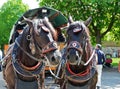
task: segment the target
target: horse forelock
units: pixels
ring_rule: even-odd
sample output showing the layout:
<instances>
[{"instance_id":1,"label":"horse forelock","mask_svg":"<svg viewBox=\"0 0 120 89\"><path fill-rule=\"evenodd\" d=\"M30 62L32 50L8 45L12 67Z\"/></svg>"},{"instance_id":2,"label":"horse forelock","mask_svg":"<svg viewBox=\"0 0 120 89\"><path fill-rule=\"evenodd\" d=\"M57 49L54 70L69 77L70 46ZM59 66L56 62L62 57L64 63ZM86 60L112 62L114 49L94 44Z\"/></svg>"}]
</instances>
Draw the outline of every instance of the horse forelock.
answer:
<instances>
[{"instance_id":1,"label":"horse forelock","mask_svg":"<svg viewBox=\"0 0 120 89\"><path fill-rule=\"evenodd\" d=\"M49 25L48 23L49 26L47 26L44 24L50 31L55 41L57 40L57 32L50 22L48 20Z\"/></svg>"},{"instance_id":2,"label":"horse forelock","mask_svg":"<svg viewBox=\"0 0 120 89\"><path fill-rule=\"evenodd\" d=\"M90 37L89 32L89 28L85 25L83 21L79 21L79 23L82 27L84 31L85 31L88 38L89 40Z\"/></svg>"},{"instance_id":3,"label":"horse forelock","mask_svg":"<svg viewBox=\"0 0 120 89\"><path fill-rule=\"evenodd\" d=\"M39 27L40 21L39 19L38 19L34 19L33 22L33 30L37 30L38 25Z\"/></svg>"},{"instance_id":4,"label":"horse forelock","mask_svg":"<svg viewBox=\"0 0 120 89\"><path fill-rule=\"evenodd\" d=\"M88 37L90 37L89 34L89 29L84 23L84 21L76 21L72 23L71 23L68 28L67 31L72 30L74 30L75 27L80 26L81 26L83 31L84 29Z\"/></svg>"},{"instance_id":5,"label":"horse forelock","mask_svg":"<svg viewBox=\"0 0 120 89\"><path fill-rule=\"evenodd\" d=\"M57 41L57 33L55 29L54 30L53 26L49 25L48 27L45 23L44 24L42 19L41 19L36 19L35 18L34 23L35 28L33 29L37 30L38 28L36 27L41 26L43 25L49 29L55 41L56 39ZM50 23L49 21L48 23ZM43 28L43 30L44 30L44 29Z\"/></svg>"}]
</instances>

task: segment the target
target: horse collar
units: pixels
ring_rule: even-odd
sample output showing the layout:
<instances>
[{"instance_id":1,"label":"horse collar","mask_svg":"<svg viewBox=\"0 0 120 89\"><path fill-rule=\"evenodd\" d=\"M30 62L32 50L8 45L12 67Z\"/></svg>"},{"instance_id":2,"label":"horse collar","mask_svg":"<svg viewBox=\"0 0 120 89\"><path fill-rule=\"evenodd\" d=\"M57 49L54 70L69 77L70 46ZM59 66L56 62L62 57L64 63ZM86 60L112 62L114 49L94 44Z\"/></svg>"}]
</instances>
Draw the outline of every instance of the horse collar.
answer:
<instances>
[{"instance_id":1,"label":"horse collar","mask_svg":"<svg viewBox=\"0 0 120 89\"><path fill-rule=\"evenodd\" d=\"M83 75L81 74L81 76L77 76L80 75L79 73L77 74L72 74L68 69L67 67L66 70L66 74L67 80L74 83L80 85L78 84L84 83L88 81L93 77L96 72L96 70L93 66L91 69L86 69L90 72L86 73L88 72L83 73Z\"/></svg>"},{"instance_id":2,"label":"horse collar","mask_svg":"<svg viewBox=\"0 0 120 89\"><path fill-rule=\"evenodd\" d=\"M20 46L19 41L17 38L15 41L14 49L13 47L12 60L12 64L17 73L22 75L25 76L31 76L39 74L43 69L45 65L43 62L38 62L38 65L34 66L38 68L35 69L35 68L30 68L33 69L34 70L28 70L26 69L31 69L29 68L26 68L26 67L22 65L22 63L18 61L17 57L15 56L17 56L16 52L17 54L17 49L18 47L27 55L31 58L37 61L39 60L33 56L32 56ZM39 63L40 63L40 64L39 65Z\"/></svg>"},{"instance_id":3,"label":"horse collar","mask_svg":"<svg viewBox=\"0 0 120 89\"><path fill-rule=\"evenodd\" d=\"M13 67L17 73L23 76L30 77L36 76L40 74L41 72L41 70L42 72L45 66L45 64L46 63L42 62L41 63L37 68L37 69L30 71L32 70L25 70L20 64L20 62L19 64L17 60L16 62L12 62Z\"/></svg>"}]
</instances>

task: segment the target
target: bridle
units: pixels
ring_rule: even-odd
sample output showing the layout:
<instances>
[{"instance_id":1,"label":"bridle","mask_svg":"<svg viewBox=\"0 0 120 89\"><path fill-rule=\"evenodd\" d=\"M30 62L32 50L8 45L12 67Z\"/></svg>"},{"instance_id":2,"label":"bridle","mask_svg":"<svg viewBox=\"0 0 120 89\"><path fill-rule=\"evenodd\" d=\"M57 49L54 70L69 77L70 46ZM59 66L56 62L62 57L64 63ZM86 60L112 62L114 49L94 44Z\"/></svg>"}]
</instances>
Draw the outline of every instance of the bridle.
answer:
<instances>
[{"instance_id":1,"label":"bridle","mask_svg":"<svg viewBox=\"0 0 120 89\"><path fill-rule=\"evenodd\" d=\"M88 59L87 48L89 40L89 39L86 33L85 34L85 29L78 29L78 27L76 31L76 29L70 29L73 30L74 35L75 34L83 34L84 35L83 38L82 42L76 41L78 40L70 41L72 39L68 38L67 46L66 51L67 49L66 54L67 56L69 49L74 49L80 53L80 57L78 54L79 57L78 62L78 66L81 62L82 66L83 64L84 66L85 62L81 60L83 55L84 55L85 52L86 54L86 62ZM68 31L69 31L69 30L68 29Z\"/></svg>"},{"instance_id":2,"label":"bridle","mask_svg":"<svg viewBox=\"0 0 120 89\"><path fill-rule=\"evenodd\" d=\"M32 50L31 53L27 52L20 44L16 38L15 42L18 47L19 47L22 52L30 58L36 61L38 61L38 63L33 67L28 67L23 64L22 63L19 59L19 61L20 62L15 62L18 61L18 59L16 59L16 55L12 54L13 63L15 66L15 63L20 66L21 66L25 69L27 69L23 71L29 70L33 70L34 72L34 69L38 67L38 65L39 67L41 63L39 62L43 62L46 60L40 60L42 59L46 59L47 61L46 57L47 59L46 54L57 49L57 45L55 41L51 41L43 47L40 47L40 46L37 42L33 35L33 31L35 30L33 26L33 29L30 29L26 28L26 31L27 29L29 34L26 35L26 39L30 42L29 45L30 49ZM30 53L35 54L35 51L37 48L38 50L40 54L39 53L39 58L37 58L32 55L30 55L32 54Z\"/></svg>"},{"instance_id":3,"label":"bridle","mask_svg":"<svg viewBox=\"0 0 120 89\"><path fill-rule=\"evenodd\" d=\"M45 54L49 52L57 49L57 45L55 44L57 44L54 40L53 42L49 42L46 46L45 44L45 47L42 48L42 54Z\"/></svg>"},{"instance_id":4,"label":"bridle","mask_svg":"<svg viewBox=\"0 0 120 89\"><path fill-rule=\"evenodd\" d=\"M35 29L31 30L31 28L29 34L28 33L29 38L28 40L29 40L31 45L34 46L34 50L36 46L41 52L41 55L45 54L44 55L49 52L57 49L57 44L54 40L52 41L51 41L45 45L43 46L45 47L40 47L39 43L37 41L34 37L33 34L34 36L33 31L37 30L33 27ZM40 26L38 33L42 30L44 29L44 31L45 31L52 34L51 30L50 32L49 29L44 26L44 24L39 23L39 28ZM50 36L49 39L51 39ZM36 33L37 33L37 32L36 31ZM53 32L53 34L54 34L54 33ZM51 34L51 36L52 36L52 35ZM54 37L53 36L53 38L54 38Z\"/></svg>"},{"instance_id":5,"label":"bridle","mask_svg":"<svg viewBox=\"0 0 120 89\"><path fill-rule=\"evenodd\" d=\"M66 62L66 76L69 81L74 82L80 84L78 83L82 83L88 81L90 78L91 80L91 78L95 72L94 73L94 68L91 67L91 61L95 55L95 50L91 53L93 54L88 54L88 51L89 39L86 35L83 39L83 41L81 43L77 41L70 41L70 39L67 41L69 41L67 45L68 45L66 49L67 50L66 53L67 56L67 51L68 53L69 49L74 49L80 53L79 60L78 58L78 63L77 63L79 67L79 64L84 65L82 66L86 67L86 69L80 72L76 73L72 71L70 67L70 63L68 62ZM86 55L85 58L83 57L84 53ZM85 59L85 61L81 60L84 59ZM78 80L75 79L78 78ZM91 51L90 49L89 51Z\"/></svg>"},{"instance_id":6,"label":"bridle","mask_svg":"<svg viewBox=\"0 0 120 89\"><path fill-rule=\"evenodd\" d=\"M48 53L49 52L57 49L55 46L55 42L53 41L54 42L49 42L42 50L39 46L38 48L38 45L36 46L39 50L41 53L40 52L41 57L44 57L46 53ZM22 48L16 39L15 42L18 46L27 56L36 61L40 61L41 60L33 56Z\"/></svg>"},{"instance_id":7,"label":"bridle","mask_svg":"<svg viewBox=\"0 0 120 89\"><path fill-rule=\"evenodd\" d=\"M90 39L86 36L85 36L82 43L84 45L79 44L81 43L77 41L72 41L68 42L68 44L66 45L68 45L66 49L67 50L65 54L67 55L68 50L71 49L75 49L79 52L81 53L81 58L84 53L84 51L87 53L87 47L89 43L88 43ZM94 49L90 57L89 58L86 58L86 62L85 62L81 60L81 64L85 66L87 66L93 58L95 54L95 50ZM87 57L88 57L88 53L87 55L86 53Z\"/></svg>"},{"instance_id":8,"label":"bridle","mask_svg":"<svg viewBox=\"0 0 120 89\"><path fill-rule=\"evenodd\" d=\"M79 42L75 41L72 41L68 44L67 49L67 50L71 49L75 49L79 51L82 55L83 51Z\"/></svg>"},{"instance_id":9,"label":"bridle","mask_svg":"<svg viewBox=\"0 0 120 89\"><path fill-rule=\"evenodd\" d=\"M27 38L26 38L30 43L29 47L30 45L31 47L29 48L33 48L33 55L35 52L36 47L39 51L42 59L43 59L47 62L49 70L52 75L57 77L59 72L58 72L56 76L56 74L52 72L51 67L53 65L51 65L49 60L46 55L48 53L57 49L58 49L57 46L57 44L54 40L49 42L48 44L44 45L44 47L41 47L37 41L34 37L33 35L33 31L37 29L32 29L34 30L30 29L29 30L29 34L27 34ZM21 50L29 57L34 60L39 61L38 63L37 66L39 63L40 62L44 60L41 60L37 58L36 58L32 55L23 49L17 41L16 39L16 43ZM39 26L41 26L40 30L38 30L39 33L41 29L42 31L44 28L44 31L49 32L55 32L53 31L48 31L50 30L46 28L42 25L44 24L39 24ZM54 39L55 34L56 33L51 33ZM26 68L24 66L24 65L22 67ZM62 62L58 63L61 64L61 63Z\"/></svg>"}]
</instances>

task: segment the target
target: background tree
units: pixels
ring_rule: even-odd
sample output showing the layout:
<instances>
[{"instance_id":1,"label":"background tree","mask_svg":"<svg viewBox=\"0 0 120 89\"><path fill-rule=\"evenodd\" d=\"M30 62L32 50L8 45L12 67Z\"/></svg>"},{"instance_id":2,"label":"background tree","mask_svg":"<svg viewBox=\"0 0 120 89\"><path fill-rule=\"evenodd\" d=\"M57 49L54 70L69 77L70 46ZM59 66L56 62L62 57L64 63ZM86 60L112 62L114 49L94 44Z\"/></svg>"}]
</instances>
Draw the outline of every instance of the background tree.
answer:
<instances>
[{"instance_id":1,"label":"background tree","mask_svg":"<svg viewBox=\"0 0 120 89\"><path fill-rule=\"evenodd\" d=\"M90 26L90 31L92 38L92 43L101 43L103 39L104 40L108 40L104 38L107 33L110 32L111 32L112 36L113 36L114 40L118 40L118 37L120 40L120 35L118 33L120 30L119 23L120 25L120 4L119 0L41 0L40 2L40 6L47 6L60 10L64 15L68 17L69 15L73 15L71 16L76 20L81 20L79 19L85 20L90 16L92 16L93 20L91 25Z\"/></svg>"},{"instance_id":2,"label":"background tree","mask_svg":"<svg viewBox=\"0 0 120 89\"><path fill-rule=\"evenodd\" d=\"M28 8L28 6L24 5L22 2L22 0L9 0L5 3L4 4L0 9L0 44L3 48L3 45L8 43L8 41L11 29L12 29L12 27L18 19L21 15L22 17L23 12L25 12Z\"/></svg>"}]
</instances>

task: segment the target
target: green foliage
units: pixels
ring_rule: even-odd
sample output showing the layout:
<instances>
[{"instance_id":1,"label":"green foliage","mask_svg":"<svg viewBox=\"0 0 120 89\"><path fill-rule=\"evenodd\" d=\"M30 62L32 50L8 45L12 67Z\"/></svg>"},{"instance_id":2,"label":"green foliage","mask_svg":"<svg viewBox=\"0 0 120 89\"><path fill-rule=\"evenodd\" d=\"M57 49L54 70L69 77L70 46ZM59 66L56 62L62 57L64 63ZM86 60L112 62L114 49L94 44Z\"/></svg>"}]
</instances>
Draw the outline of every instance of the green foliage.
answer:
<instances>
[{"instance_id":1,"label":"green foliage","mask_svg":"<svg viewBox=\"0 0 120 89\"><path fill-rule=\"evenodd\" d=\"M89 28L90 28L90 33L93 45L94 44L96 44L96 42L101 42L101 40L110 40L119 41L120 39L120 34L119 36L120 30L120 8L120 4L119 0L38 0L36 1L40 1L40 6L48 6L56 9L60 11L67 17L70 15L72 16L74 20L85 20L90 16L92 16L93 20L92 23ZM4 46L3 45L8 43L9 36L11 29L13 25L23 13L27 10L28 10L28 6L24 5L22 2L22 0L8 0L0 9L0 46Z\"/></svg>"},{"instance_id":2,"label":"green foliage","mask_svg":"<svg viewBox=\"0 0 120 89\"><path fill-rule=\"evenodd\" d=\"M104 37L104 40L111 41L120 41L120 28L113 28L112 31L108 32Z\"/></svg>"},{"instance_id":3,"label":"green foliage","mask_svg":"<svg viewBox=\"0 0 120 89\"><path fill-rule=\"evenodd\" d=\"M15 24L15 23L18 19L21 15L22 17L23 12L25 12L28 8L28 6L24 5L22 2L22 0L9 0L5 3L4 4L0 9L0 44L3 48L3 45L8 43L8 41L11 29L12 29L13 24Z\"/></svg>"},{"instance_id":4,"label":"green foliage","mask_svg":"<svg viewBox=\"0 0 120 89\"><path fill-rule=\"evenodd\" d=\"M119 30L113 31L113 29L117 29L119 28L120 20L119 21L120 13L120 4L119 0L41 0L40 2L40 6L48 6L56 9L60 11L67 17L70 15L75 19L73 20L81 20L79 19L85 20L90 16L92 16L93 20L91 25L90 26L90 31L93 44L94 43L101 43L101 40L103 40L105 35L109 32L111 32L116 38L113 40L118 40L116 39L120 38L120 35L118 34ZM116 35L118 36L115 36Z\"/></svg>"},{"instance_id":5,"label":"green foliage","mask_svg":"<svg viewBox=\"0 0 120 89\"><path fill-rule=\"evenodd\" d=\"M120 58L112 58L112 62L113 60L112 65L112 66L117 67L120 61Z\"/></svg>"}]
</instances>

